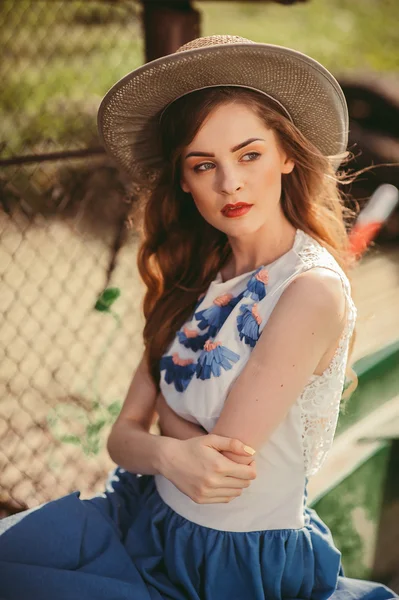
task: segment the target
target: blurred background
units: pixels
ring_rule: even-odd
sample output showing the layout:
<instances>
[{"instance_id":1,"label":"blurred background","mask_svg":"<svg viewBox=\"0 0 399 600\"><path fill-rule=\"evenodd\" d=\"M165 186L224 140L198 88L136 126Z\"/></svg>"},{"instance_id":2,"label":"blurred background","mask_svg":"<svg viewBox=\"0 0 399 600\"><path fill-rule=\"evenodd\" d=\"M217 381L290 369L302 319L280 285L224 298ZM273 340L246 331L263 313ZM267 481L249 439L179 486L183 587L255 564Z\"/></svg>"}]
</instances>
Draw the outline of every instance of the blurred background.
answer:
<instances>
[{"instance_id":1,"label":"blurred background","mask_svg":"<svg viewBox=\"0 0 399 600\"><path fill-rule=\"evenodd\" d=\"M350 169L385 163L399 163L399 35L396 0L219 1L81 0L2 0L0 7L0 270L2 319L0 333L0 516L6 516L80 488L84 498L102 490L107 473L113 465L105 450L107 434L118 413L142 350L142 286L135 263L138 233L128 214L138 191L124 182L100 146L96 130L96 114L102 96L119 78L145 62L174 50L198 35L224 34L239 35L257 41L289 46L312 56L333 73L345 91L350 113L350 148L356 156ZM399 589L399 213L396 207L353 272L353 292L359 312L356 341L352 361L360 383L342 413L331 458L310 486L310 501L331 528L348 576L375 578ZM351 187L347 205L363 207L381 184L399 185L398 166L377 168L363 175Z\"/></svg>"}]
</instances>

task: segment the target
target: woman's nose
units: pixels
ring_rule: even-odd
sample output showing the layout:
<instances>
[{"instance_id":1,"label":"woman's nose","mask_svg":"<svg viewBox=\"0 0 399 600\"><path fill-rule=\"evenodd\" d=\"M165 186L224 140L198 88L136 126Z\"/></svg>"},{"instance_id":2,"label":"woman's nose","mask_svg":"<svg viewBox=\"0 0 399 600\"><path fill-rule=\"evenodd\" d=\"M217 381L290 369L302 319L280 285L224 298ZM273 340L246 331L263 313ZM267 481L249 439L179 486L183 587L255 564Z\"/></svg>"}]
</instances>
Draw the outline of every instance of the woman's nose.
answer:
<instances>
[{"instance_id":1,"label":"woman's nose","mask_svg":"<svg viewBox=\"0 0 399 600\"><path fill-rule=\"evenodd\" d=\"M235 193L241 189L242 183L241 179L234 169L229 169L231 170L226 170L222 172L220 182L220 188L222 193L227 195L231 195Z\"/></svg>"}]
</instances>

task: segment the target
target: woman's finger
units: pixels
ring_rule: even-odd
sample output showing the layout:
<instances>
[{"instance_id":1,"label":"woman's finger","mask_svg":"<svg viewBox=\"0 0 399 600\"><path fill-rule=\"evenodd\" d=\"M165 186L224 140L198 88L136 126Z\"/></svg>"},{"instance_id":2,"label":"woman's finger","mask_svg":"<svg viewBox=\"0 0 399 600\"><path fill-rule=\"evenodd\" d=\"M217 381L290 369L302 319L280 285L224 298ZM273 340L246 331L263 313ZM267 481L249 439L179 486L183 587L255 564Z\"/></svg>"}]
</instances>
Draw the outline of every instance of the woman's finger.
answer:
<instances>
[{"instance_id":1,"label":"woman's finger","mask_svg":"<svg viewBox=\"0 0 399 600\"><path fill-rule=\"evenodd\" d=\"M239 464L232 461L225 457L221 457L226 461L222 463L223 468L223 472L226 477L231 477L239 479L248 480L252 480L256 478L256 466L254 462L249 465Z\"/></svg>"},{"instance_id":2,"label":"woman's finger","mask_svg":"<svg viewBox=\"0 0 399 600\"><path fill-rule=\"evenodd\" d=\"M246 488L250 486L251 482L250 480L239 479L232 477L227 476L222 478L218 479L216 487L218 489L242 489Z\"/></svg>"},{"instance_id":3,"label":"woman's finger","mask_svg":"<svg viewBox=\"0 0 399 600\"><path fill-rule=\"evenodd\" d=\"M241 495L241 491L237 493L237 490L223 490L223 492L219 491L219 495L213 496L207 496L201 499L201 504L208 504L228 502Z\"/></svg>"}]
</instances>

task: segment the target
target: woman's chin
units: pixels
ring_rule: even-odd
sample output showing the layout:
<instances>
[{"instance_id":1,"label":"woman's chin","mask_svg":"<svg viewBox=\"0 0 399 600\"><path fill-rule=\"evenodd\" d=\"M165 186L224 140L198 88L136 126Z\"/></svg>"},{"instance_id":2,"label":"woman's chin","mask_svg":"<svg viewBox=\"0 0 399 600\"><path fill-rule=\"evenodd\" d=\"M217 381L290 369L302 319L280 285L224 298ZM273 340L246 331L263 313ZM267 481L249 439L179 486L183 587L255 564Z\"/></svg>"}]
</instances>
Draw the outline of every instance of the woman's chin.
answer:
<instances>
[{"instance_id":1,"label":"woman's chin","mask_svg":"<svg viewBox=\"0 0 399 600\"><path fill-rule=\"evenodd\" d=\"M255 234L259 227L259 223L255 223L254 219L247 219L243 218L231 219L232 222L223 223L223 229L221 228L227 235L232 235L236 237L247 236L251 234Z\"/></svg>"}]
</instances>

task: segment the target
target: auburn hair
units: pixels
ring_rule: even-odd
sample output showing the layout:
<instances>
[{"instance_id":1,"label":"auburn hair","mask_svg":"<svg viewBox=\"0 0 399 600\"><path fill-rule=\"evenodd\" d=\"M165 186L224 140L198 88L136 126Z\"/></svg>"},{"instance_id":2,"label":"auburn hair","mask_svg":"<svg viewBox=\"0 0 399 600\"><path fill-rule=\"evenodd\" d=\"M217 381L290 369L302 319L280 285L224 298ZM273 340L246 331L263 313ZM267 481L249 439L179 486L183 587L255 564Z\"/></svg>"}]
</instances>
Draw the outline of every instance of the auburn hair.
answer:
<instances>
[{"instance_id":1,"label":"auburn hair","mask_svg":"<svg viewBox=\"0 0 399 600\"><path fill-rule=\"evenodd\" d=\"M192 314L199 295L205 292L218 272L231 257L231 249L226 234L211 226L199 213L191 196L182 190L180 184L182 149L192 141L205 119L213 109L224 103L239 103L252 109L269 129L273 130L282 149L296 164L291 173L282 175L281 203L284 215L293 226L302 230L314 238L332 254L347 275L352 264L347 231L355 213L344 205L344 196L338 184L352 181L344 177L343 173L336 174L331 159L348 160L349 153L326 158L296 127L284 114L278 104L259 92L246 88L221 86L193 92L174 101L163 114L159 126L159 141L164 163L156 185L146 201L143 211L142 238L137 257L138 269L146 288L143 305L145 324L143 334L146 359L150 373L158 386L160 381L159 362L180 328ZM355 339L352 335L350 351Z\"/></svg>"}]
</instances>

